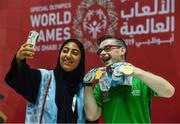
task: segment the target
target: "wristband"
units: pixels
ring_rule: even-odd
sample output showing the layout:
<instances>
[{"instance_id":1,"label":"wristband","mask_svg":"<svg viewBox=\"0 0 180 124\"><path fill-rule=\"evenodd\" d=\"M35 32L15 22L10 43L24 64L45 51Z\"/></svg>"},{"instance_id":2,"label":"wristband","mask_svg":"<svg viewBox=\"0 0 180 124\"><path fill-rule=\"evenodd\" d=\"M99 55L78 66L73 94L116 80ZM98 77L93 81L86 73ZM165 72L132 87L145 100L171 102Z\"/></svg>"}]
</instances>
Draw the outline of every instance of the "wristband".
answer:
<instances>
[{"instance_id":1,"label":"wristband","mask_svg":"<svg viewBox=\"0 0 180 124\"><path fill-rule=\"evenodd\" d=\"M91 83L83 83L83 85L88 87L92 87L93 84Z\"/></svg>"}]
</instances>

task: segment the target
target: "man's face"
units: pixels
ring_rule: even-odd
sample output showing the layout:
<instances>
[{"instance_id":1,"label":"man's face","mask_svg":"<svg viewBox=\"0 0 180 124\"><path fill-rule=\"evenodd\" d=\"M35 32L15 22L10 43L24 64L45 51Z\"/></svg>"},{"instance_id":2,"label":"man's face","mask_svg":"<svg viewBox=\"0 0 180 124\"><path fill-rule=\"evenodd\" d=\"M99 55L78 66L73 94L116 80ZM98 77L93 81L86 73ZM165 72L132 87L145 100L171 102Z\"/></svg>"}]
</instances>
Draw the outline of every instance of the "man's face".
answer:
<instances>
[{"instance_id":1,"label":"man's face","mask_svg":"<svg viewBox=\"0 0 180 124\"><path fill-rule=\"evenodd\" d=\"M64 70L68 72L72 71L79 65L81 57L81 53L79 48L76 43L72 42L70 42L66 44L63 48L60 54L60 64Z\"/></svg>"},{"instance_id":2,"label":"man's face","mask_svg":"<svg viewBox=\"0 0 180 124\"><path fill-rule=\"evenodd\" d=\"M113 39L107 39L102 42L100 44L99 48L98 53L100 56L100 58L103 64L105 64L105 66L108 66L112 64L117 62L124 61L124 57L121 56L125 53L125 48L118 44L117 41L116 41Z\"/></svg>"}]
</instances>

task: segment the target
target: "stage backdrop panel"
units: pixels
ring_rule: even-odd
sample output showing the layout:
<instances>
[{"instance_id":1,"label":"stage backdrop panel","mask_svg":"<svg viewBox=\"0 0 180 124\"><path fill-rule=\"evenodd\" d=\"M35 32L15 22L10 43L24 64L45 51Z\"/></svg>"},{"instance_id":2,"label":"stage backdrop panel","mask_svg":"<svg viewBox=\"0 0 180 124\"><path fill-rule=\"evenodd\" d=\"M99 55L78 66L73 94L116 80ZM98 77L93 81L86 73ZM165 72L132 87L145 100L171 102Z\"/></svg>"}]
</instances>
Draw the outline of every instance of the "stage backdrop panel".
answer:
<instances>
[{"instance_id":1,"label":"stage backdrop panel","mask_svg":"<svg viewBox=\"0 0 180 124\"><path fill-rule=\"evenodd\" d=\"M180 95L180 86L179 82L180 78L180 35L177 33L180 32L179 20L180 4L180 0L109 0L1 0L0 5L0 83L0 93L1 97L0 102L0 112L4 114L3 119L9 122L24 122L25 104L25 100L13 90L6 85L4 81L4 77L10 67L11 61L15 54L22 44L27 41L27 36L30 30L35 30L40 33L36 48L36 54L34 60L28 60L28 64L33 68L42 68L53 69L55 66L57 61L58 51L64 41L70 38L77 38L83 43L86 49L86 71L95 67L102 66L98 56L96 55L97 45L96 40L104 34L110 34L125 39L126 42L129 48L127 61L134 65L162 76L171 82L176 89L175 95L171 99L156 98L152 103L152 107L151 112L152 122L180 122L179 111L180 99L178 99Z\"/></svg>"}]
</instances>

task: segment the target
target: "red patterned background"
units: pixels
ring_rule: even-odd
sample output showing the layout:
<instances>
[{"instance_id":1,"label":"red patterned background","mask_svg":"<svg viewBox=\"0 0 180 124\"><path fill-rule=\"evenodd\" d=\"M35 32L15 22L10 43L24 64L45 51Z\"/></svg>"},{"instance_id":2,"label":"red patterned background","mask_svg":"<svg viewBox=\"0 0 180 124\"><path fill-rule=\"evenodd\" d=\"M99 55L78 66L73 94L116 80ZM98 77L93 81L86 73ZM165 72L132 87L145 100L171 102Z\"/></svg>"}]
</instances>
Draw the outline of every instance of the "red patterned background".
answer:
<instances>
[{"instance_id":1,"label":"red patterned background","mask_svg":"<svg viewBox=\"0 0 180 124\"><path fill-rule=\"evenodd\" d=\"M128 57L127 61L137 66L154 73L162 76L171 82L176 89L175 95L171 99L157 98L152 102L152 108L151 112L152 122L180 122L178 106L180 106L180 100L178 99L180 96L180 84L178 84L180 79L180 37L178 33L180 30L179 22L180 18L179 13L180 0L133 0L135 1L127 0L47 0L1 0L0 5L0 85L0 93L1 97L0 104L0 115L8 122L24 122L25 104L25 100L13 90L6 85L4 81L4 77L8 70L12 59L18 49L26 40L30 30L36 30L41 33L37 43L35 59L28 61L32 68L42 68L53 69L56 65L58 50L62 43L69 38L77 38L83 42L86 49L86 71L101 64L98 57L95 53L97 48L96 41L98 37L104 34L111 34L125 39L129 47Z\"/></svg>"}]
</instances>

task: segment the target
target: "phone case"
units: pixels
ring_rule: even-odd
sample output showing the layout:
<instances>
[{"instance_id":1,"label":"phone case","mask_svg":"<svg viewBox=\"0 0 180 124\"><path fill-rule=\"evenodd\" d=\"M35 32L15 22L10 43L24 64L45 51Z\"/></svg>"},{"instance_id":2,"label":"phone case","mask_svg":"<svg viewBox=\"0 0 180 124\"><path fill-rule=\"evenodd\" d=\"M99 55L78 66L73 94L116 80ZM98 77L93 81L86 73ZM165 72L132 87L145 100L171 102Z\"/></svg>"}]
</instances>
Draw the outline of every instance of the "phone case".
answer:
<instances>
[{"instance_id":1,"label":"phone case","mask_svg":"<svg viewBox=\"0 0 180 124\"><path fill-rule=\"evenodd\" d=\"M35 48L37 39L39 34L37 31L32 30L31 32L30 30L28 37L27 42L33 44L34 49Z\"/></svg>"}]
</instances>

